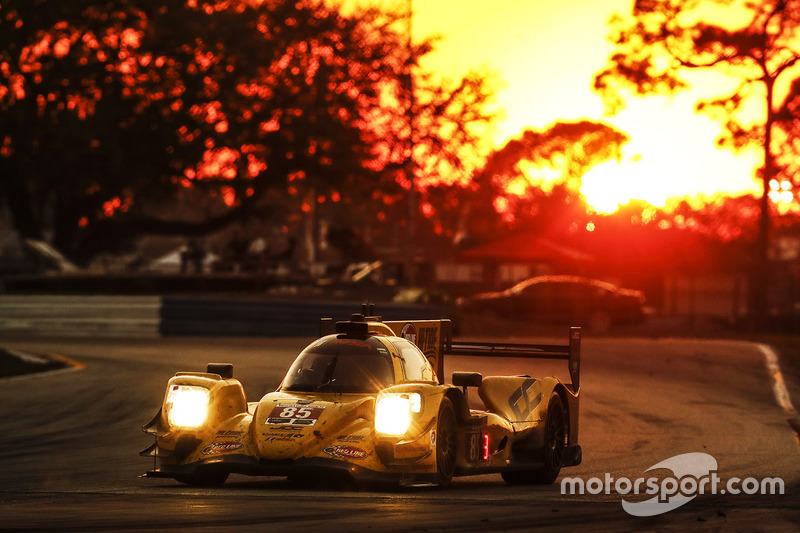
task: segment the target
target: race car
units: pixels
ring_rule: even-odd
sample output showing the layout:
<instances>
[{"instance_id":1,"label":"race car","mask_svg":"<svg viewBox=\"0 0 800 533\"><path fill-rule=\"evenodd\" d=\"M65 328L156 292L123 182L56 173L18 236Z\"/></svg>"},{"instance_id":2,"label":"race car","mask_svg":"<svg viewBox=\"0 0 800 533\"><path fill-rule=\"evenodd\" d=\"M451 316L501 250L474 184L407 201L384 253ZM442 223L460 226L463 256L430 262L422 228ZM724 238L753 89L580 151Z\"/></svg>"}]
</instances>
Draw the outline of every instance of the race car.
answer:
<instances>
[{"instance_id":1,"label":"race car","mask_svg":"<svg viewBox=\"0 0 800 533\"><path fill-rule=\"evenodd\" d=\"M206 372L178 372L168 383L160 411L142 430L156 438L154 444L139 454L153 458L154 466L143 477L165 477L195 485L223 484L230 473L312 479L339 474L359 480L381 480L407 484L448 485L453 477L498 472L508 484L554 483L562 467L580 465L582 453L578 440L581 328L571 328L567 345L509 344L452 341L450 320L381 321L369 307L346 321L321 320L319 337L299 354L277 390L254 402L247 402L241 383L233 377L232 363L209 363ZM563 383L555 377L483 376L476 372L453 372L451 384L444 381L444 359L459 356L563 359L568 362L571 383ZM470 390L476 389L482 408L470 408Z\"/></svg>"}]
</instances>

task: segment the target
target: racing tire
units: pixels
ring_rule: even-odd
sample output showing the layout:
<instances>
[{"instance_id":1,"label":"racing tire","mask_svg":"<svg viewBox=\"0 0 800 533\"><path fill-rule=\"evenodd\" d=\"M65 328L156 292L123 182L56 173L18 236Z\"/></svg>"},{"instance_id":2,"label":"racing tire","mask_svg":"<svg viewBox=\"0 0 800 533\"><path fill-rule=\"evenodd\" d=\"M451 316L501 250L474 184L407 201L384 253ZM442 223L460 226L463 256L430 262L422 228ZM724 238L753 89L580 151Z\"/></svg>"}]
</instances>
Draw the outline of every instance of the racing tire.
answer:
<instances>
[{"instance_id":1,"label":"racing tire","mask_svg":"<svg viewBox=\"0 0 800 533\"><path fill-rule=\"evenodd\" d=\"M554 391L549 402L545 424L544 446L541 457L544 467L534 470L501 472L501 476L508 484L552 484L557 478L563 465L567 443L567 427L564 407L560 395Z\"/></svg>"},{"instance_id":2,"label":"racing tire","mask_svg":"<svg viewBox=\"0 0 800 533\"><path fill-rule=\"evenodd\" d=\"M207 487L221 485L227 480L229 473L221 470L216 470L202 471L176 476L177 481L192 486L203 486Z\"/></svg>"},{"instance_id":3,"label":"racing tire","mask_svg":"<svg viewBox=\"0 0 800 533\"><path fill-rule=\"evenodd\" d=\"M440 487L449 485L456 471L457 455L457 426L455 412L452 403L449 398L444 397L440 405L437 420L436 445L436 455L437 483Z\"/></svg>"}]
</instances>

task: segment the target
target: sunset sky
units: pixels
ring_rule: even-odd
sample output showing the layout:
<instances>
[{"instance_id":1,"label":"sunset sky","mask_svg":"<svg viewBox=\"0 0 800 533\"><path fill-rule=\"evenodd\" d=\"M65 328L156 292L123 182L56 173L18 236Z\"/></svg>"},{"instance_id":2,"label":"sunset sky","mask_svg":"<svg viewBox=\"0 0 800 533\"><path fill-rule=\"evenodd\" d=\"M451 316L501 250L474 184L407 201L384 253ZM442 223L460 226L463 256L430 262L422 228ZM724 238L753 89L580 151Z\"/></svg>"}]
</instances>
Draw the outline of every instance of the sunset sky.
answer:
<instances>
[{"instance_id":1,"label":"sunset sky","mask_svg":"<svg viewBox=\"0 0 800 533\"><path fill-rule=\"evenodd\" d=\"M600 210L610 210L618 203L633 198L646 200L655 205L663 205L666 198L719 192L734 193L759 190L752 171L758 163L758 155L753 153L738 156L715 147L715 140L720 130L719 124L692 110L698 97L725 94L719 88L732 87L729 81L708 76L696 78L693 89L669 99L658 97L629 100L627 109L615 117L605 116L601 99L591 88L594 74L603 68L612 49L607 37L609 30L607 22L613 13L630 14L633 0L494 0L490 2L454 0L414 0L414 37L441 35L436 48L423 65L428 69L450 78L460 77L468 71L478 69L494 73L496 80L496 104L501 114L493 141L497 147L527 128L544 129L555 121L587 119L605 122L631 135L621 164L611 162L598 166L585 177L584 191L590 203ZM405 0L362 0L390 6L406 6Z\"/></svg>"}]
</instances>

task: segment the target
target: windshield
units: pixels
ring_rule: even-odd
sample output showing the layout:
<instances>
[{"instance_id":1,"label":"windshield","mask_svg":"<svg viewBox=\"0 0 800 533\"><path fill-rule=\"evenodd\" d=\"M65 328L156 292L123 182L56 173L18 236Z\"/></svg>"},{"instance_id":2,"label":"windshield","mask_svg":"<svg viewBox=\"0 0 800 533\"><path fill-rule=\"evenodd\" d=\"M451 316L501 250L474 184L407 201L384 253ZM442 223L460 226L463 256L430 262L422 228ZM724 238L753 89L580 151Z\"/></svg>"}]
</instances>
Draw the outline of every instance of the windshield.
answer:
<instances>
[{"instance_id":1,"label":"windshield","mask_svg":"<svg viewBox=\"0 0 800 533\"><path fill-rule=\"evenodd\" d=\"M356 339L333 335L319 340L308 347L298 356L290 368L283 382L281 390L286 391L354 393L363 392L377 392L394 383L394 374L390 354L384 345L376 338Z\"/></svg>"}]
</instances>

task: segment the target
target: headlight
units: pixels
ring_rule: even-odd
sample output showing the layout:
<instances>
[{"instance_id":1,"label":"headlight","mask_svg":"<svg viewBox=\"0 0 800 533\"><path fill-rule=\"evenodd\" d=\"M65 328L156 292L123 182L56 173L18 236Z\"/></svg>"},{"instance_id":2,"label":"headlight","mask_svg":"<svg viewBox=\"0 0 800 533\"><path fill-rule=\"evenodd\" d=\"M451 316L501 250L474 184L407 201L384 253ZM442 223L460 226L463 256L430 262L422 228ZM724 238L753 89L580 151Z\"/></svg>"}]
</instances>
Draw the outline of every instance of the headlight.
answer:
<instances>
[{"instance_id":1,"label":"headlight","mask_svg":"<svg viewBox=\"0 0 800 533\"><path fill-rule=\"evenodd\" d=\"M174 385L171 388L167 396L166 404L169 426L192 428L198 427L203 424L207 416L209 400L209 391L205 388L196 386Z\"/></svg>"},{"instance_id":2,"label":"headlight","mask_svg":"<svg viewBox=\"0 0 800 533\"><path fill-rule=\"evenodd\" d=\"M421 412L421 395L418 393L386 393L378 396L376 403L375 422L375 428L377 432L392 435L403 435L409 428L412 421L413 414Z\"/></svg>"}]
</instances>

